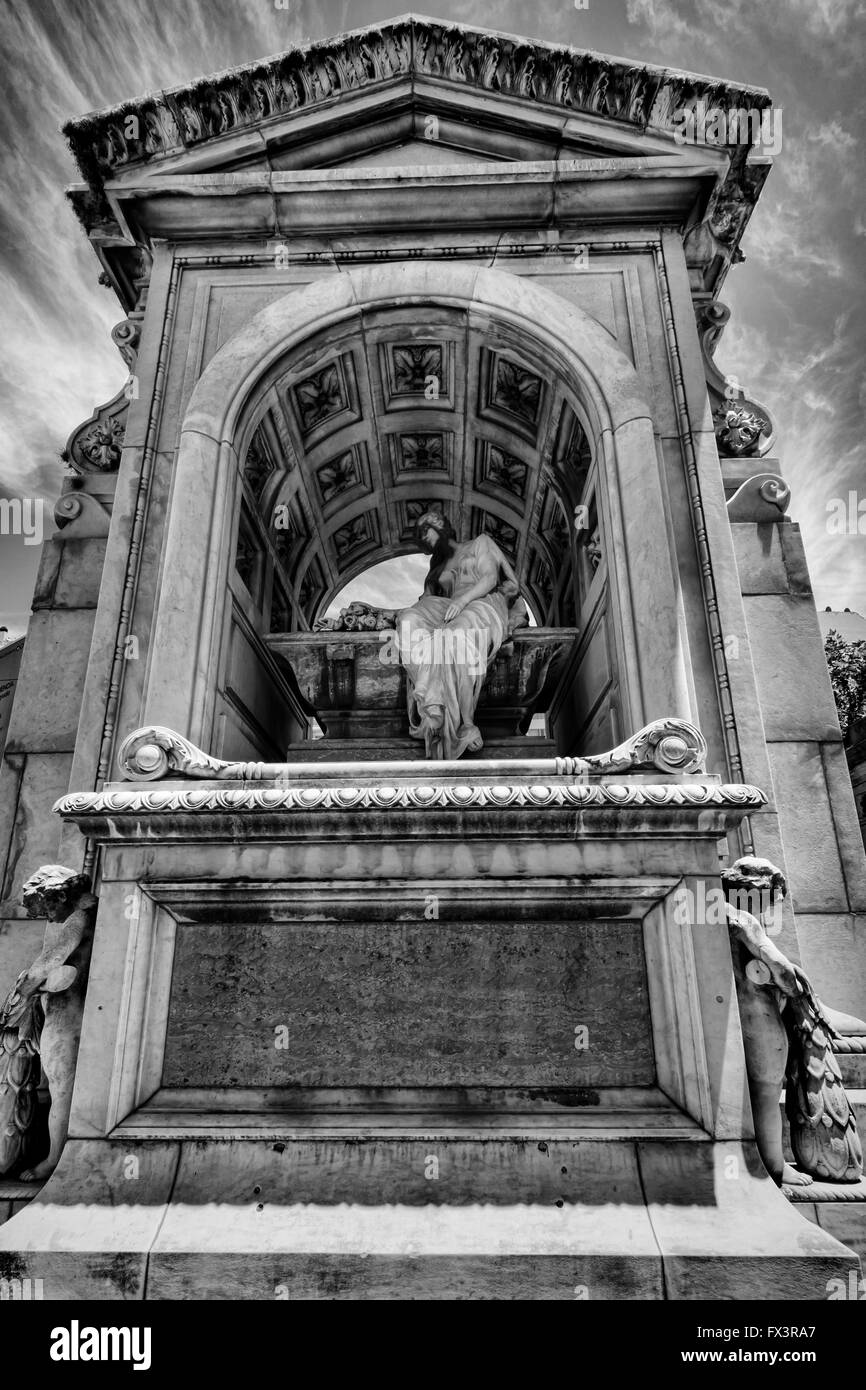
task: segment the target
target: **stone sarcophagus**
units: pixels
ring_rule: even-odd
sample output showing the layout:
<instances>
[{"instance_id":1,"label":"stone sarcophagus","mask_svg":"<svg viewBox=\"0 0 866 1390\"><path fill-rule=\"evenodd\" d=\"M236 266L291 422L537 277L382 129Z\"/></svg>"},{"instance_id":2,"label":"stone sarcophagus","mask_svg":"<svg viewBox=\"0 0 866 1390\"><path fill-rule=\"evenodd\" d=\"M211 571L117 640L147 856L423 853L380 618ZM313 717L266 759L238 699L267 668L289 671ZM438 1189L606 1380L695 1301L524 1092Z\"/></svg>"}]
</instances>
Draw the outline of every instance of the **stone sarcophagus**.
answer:
<instances>
[{"instance_id":1,"label":"stone sarcophagus","mask_svg":"<svg viewBox=\"0 0 866 1390\"><path fill-rule=\"evenodd\" d=\"M320 632L271 635L266 643L284 666L289 668L299 691L329 739L354 740L407 737L408 725L405 673L398 654L393 630L370 632ZM502 739L524 735L534 714L547 712L567 676L579 631L575 628L535 628L520 629L501 647L486 676L478 708L478 724L486 739Z\"/></svg>"}]
</instances>

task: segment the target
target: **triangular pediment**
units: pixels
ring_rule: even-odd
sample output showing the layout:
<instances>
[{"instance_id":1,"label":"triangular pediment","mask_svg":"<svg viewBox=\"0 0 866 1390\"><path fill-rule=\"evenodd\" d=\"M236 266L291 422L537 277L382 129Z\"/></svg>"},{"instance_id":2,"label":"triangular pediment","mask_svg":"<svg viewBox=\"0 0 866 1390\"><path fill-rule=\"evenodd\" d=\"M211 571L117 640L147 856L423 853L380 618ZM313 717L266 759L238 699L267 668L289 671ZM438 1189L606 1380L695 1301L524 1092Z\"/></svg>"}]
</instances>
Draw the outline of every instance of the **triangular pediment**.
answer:
<instances>
[{"instance_id":1,"label":"triangular pediment","mask_svg":"<svg viewBox=\"0 0 866 1390\"><path fill-rule=\"evenodd\" d=\"M93 195L107 183L134 174L242 171L246 169L312 169L379 159L382 151L404 147L414 156L418 140L456 152L494 161L567 159L605 155L633 156L671 149L675 114L701 101L727 109L738 104L761 108L770 103L768 93L678 71L413 15L408 15L151 95L71 122L65 131Z\"/></svg>"},{"instance_id":2,"label":"triangular pediment","mask_svg":"<svg viewBox=\"0 0 866 1390\"><path fill-rule=\"evenodd\" d=\"M708 217L711 231L689 255L710 267L712 283L731 260L767 170L751 163L749 126L731 141L708 123L699 139L682 142L677 121L700 108L761 110L771 102L768 93L687 73L411 15L269 58L73 121L65 129L86 184L71 191L74 206L123 300L134 302L128 250L155 237L175 240L222 233L231 202L234 226L250 236L292 226L342 235L369 221L371 179L401 202L392 215L405 230L447 213L459 222L480 203L451 193L474 177L489 221L506 226L515 210L510 189L522 180L523 222L545 225L569 198L554 198L553 185L573 189L571 206L587 219L687 226ZM509 187L496 189L483 166L498 168L510 164Z\"/></svg>"}]
</instances>

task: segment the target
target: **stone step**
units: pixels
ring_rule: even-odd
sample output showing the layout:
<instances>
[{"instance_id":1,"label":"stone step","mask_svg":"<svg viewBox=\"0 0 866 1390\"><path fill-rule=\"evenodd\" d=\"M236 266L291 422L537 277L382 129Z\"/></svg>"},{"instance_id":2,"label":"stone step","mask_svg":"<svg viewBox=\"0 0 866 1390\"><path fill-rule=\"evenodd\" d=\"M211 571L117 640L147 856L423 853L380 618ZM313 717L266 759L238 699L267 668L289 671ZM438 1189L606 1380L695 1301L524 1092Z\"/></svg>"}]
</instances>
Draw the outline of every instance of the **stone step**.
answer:
<instances>
[{"instance_id":1,"label":"stone step","mask_svg":"<svg viewBox=\"0 0 866 1390\"><path fill-rule=\"evenodd\" d=\"M0 1278L42 1279L45 1298L283 1300L662 1300L755 1299L824 1300L830 1281L860 1274L856 1258L818 1228L804 1241L803 1218L763 1172L751 1144L634 1139L601 1143L551 1139L435 1142L401 1139L170 1141L137 1141L126 1135L105 1141L70 1140L56 1173L33 1203L0 1230Z\"/></svg>"},{"instance_id":2,"label":"stone step","mask_svg":"<svg viewBox=\"0 0 866 1390\"><path fill-rule=\"evenodd\" d=\"M43 1184L39 1183L26 1183L14 1180L6 1180L0 1179L0 1225L25 1208L39 1192Z\"/></svg>"},{"instance_id":3,"label":"stone step","mask_svg":"<svg viewBox=\"0 0 866 1390\"><path fill-rule=\"evenodd\" d=\"M846 1088L866 1089L866 1050L859 1052L836 1052L836 1059Z\"/></svg>"},{"instance_id":4,"label":"stone step","mask_svg":"<svg viewBox=\"0 0 866 1390\"><path fill-rule=\"evenodd\" d=\"M425 744L409 737L351 739L326 738L289 744L286 757L289 763L318 762L348 763L353 762L426 761ZM487 740L481 750L475 753L465 752L460 762L469 762L485 760L543 759L556 757L556 743L548 738L527 735Z\"/></svg>"}]
</instances>

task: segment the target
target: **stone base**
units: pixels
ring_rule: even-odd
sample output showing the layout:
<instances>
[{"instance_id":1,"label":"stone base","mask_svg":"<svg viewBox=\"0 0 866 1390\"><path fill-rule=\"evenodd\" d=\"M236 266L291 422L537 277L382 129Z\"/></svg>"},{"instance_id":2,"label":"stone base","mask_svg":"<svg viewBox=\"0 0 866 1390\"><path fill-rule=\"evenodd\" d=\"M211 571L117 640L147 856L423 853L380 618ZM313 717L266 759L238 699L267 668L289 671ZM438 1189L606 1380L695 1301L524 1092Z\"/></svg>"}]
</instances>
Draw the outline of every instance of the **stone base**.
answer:
<instances>
[{"instance_id":1,"label":"stone base","mask_svg":"<svg viewBox=\"0 0 866 1390\"><path fill-rule=\"evenodd\" d=\"M765 1176L752 1146L652 1136L646 1138L582 1137L537 1127L520 1138L483 1134L391 1136L234 1139L69 1141L60 1168L35 1200L0 1230L0 1277L42 1279L45 1298L119 1300L241 1299L450 1300L825 1300L832 1283L859 1276L858 1258L819 1226L804 1220Z\"/></svg>"}]
</instances>

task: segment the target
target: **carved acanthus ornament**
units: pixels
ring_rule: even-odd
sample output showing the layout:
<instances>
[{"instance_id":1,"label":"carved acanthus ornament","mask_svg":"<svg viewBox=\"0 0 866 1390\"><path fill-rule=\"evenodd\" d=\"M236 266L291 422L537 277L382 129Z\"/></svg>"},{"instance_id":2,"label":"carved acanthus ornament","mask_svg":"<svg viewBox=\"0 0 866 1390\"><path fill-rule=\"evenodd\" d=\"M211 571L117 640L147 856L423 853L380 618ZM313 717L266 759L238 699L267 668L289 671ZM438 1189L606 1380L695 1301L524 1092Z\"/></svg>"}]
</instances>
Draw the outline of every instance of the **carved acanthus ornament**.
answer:
<instances>
[{"instance_id":1,"label":"carved acanthus ornament","mask_svg":"<svg viewBox=\"0 0 866 1390\"><path fill-rule=\"evenodd\" d=\"M533 809L576 808L622 809L626 808L663 810L677 808L756 810L767 803L762 791L752 786L737 784L665 784L635 783L629 786L585 783L516 785L512 783L478 782L449 785L376 785L363 787L302 785L296 786L178 789L119 788L98 793L80 793L64 796L53 807L59 815L70 818L177 813L271 813L317 811L420 810L527 807ZM340 764L331 764L330 772L340 771ZM440 770L451 765L440 762Z\"/></svg>"},{"instance_id":2,"label":"carved acanthus ornament","mask_svg":"<svg viewBox=\"0 0 866 1390\"><path fill-rule=\"evenodd\" d=\"M704 306L699 314L698 325L718 451L724 457L762 457L768 453L774 441L774 428L768 411L746 395L735 378L724 376L713 359L721 335L730 317L730 310L717 300Z\"/></svg>"},{"instance_id":3,"label":"carved acanthus ornament","mask_svg":"<svg viewBox=\"0 0 866 1390\"><path fill-rule=\"evenodd\" d=\"M334 105L338 98L418 79L428 88L433 80L490 97L545 106L563 120L580 112L636 129L675 132L677 116L699 104L725 111L760 108L769 101L765 93L668 69L414 16L410 16L286 53L70 122L64 129L88 189L74 192L75 207L85 226L108 244L117 245L123 238L103 189L115 173L182 154L212 140L223 140L258 128L266 143L280 138L279 118ZM746 163L747 144L738 145L693 243L702 272L712 262L730 263L766 168Z\"/></svg>"}]
</instances>

